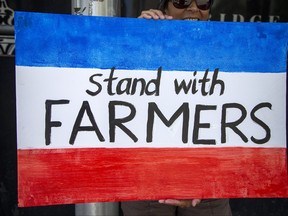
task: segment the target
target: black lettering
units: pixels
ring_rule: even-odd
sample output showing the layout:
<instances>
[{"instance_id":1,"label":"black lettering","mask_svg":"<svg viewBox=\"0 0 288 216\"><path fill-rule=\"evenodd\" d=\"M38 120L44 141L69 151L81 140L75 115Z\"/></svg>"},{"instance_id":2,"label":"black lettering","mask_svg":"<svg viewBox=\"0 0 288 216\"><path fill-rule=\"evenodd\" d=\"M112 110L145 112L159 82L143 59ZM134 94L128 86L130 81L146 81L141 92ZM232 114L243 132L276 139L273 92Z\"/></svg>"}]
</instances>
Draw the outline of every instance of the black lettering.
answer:
<instances>
[{"instance_id":1,"label":"black lettering","mask_svg":"<svg viewBox=\"0 0 288 216\"><path fill-rule=\"evenodd\" d=\"M70 101L68 100L46 100L45 105L46 110L45 117L45 141L46 145L50 145L51 143L51 131L52 127L61 127L62 123L59 121L51 121L52 111L52 105L56 105L69 104Z\"/></svg>"},{"instance_id":2,"label":"black lettering","mask_svg":"<svg viewBox=\"0 0 288 216\"><path fill-rule=\"evenodd\" d=\"M192 94L196 94L198 91L197 86L197 82L196 77L192 84L191 94L192 92ZM194 71L193 76L195 77L197 75L197 71Z\"/></svg>"},{"instance_id":3,"label":"black lettering","mask_svg":"<svg viewBox=\"0 0 288 216\"><path fill-rule=\"evenodd\" d=\"M110 75L108 79L104 79L105 82L108 82L107 87L107 93L110 95L115 95L114 91L113 93L112 90L112 82L118 78L119 77L113 77L115 69L115 68L114 66L111 70Z\"/></svg>"},{"instance_id":4,"label":"black lettering","mask_svg":"<svg viewBox=\"0 0 288 216\"><path fill-rule=\"evenodd\" d=\"M148 142L152 142L153 140L154 117L154 113L156 113L162 122L168 127L170 127L178 117L182 114L183 114L182 136L182 142L187 144L188 140L188 136L189 118L189 104L184 102L172 116L168 121L167 119L159 109L156 103L152 102L148 104L148 111L147 130L147 134L146 141Z\"/></svg>"},{"instance_id":5,"label":"black lettering","mask_svg":"<svg viewBox=\"0 0 288 216\"><path fill-rule=\"evenodd\" d=\"M182 80L180 84L180 86L177 79L175 79L174 82L175 93L178 95L179 94L181 90L183 90L185 94L189 94L188 93L190 89L192 84L192 80L190 80L188 84L187 84L185 80Z\"/></svg>"},{"instance_id":6,"label":"black lettering","mask_svg":"<svg viewBox=\"0 0 288 216\"><path fill-rule=\"evenodd\" d=\"M213 75L211 84L210 93L208 94L212 95L214 92L215 87L216 85L220 85L221 87L220 94L221 96L224 92L225 88L225 83L221 80L218 79L218 77L219 69L215 69Z\"/></svg>"},{"instance_id":7,"label":"black lettering","mask_svg":"<svg viewBox=\"0 0 288 216\"><path fill-rule=\"evenodd\" d=\"M207 78L209 70L208 69L205 71L205 75L204 73L203 79L199 79L199 83L201 84L201 92L203 96L207 96L208 92L206 90L206 85L210 80L211 79Z\"/></svg>"},{"instance_id":8,"label":"black lettering","mask_svg":"<svg viewBox=\"0 0 288 216\"><path fill-rule=\"evenodd\" d=\"M94 117L89 104L88 101L83 101L82 105L78 114L75 122L73 127L69 142L72 146L74 144L76 137L79 131L94 131L96 134L100 142L106 141L105 140L99 129L97 125ZM93 125L89 126L81 126L81 124L83 117L85 113L86 113L89 118L90 122Z\"/></svg>"},{"instance_id":9,"label":"black lettering","mask_svg":"<svg viewBox=\"0 0 288 216\"><path fill-rule=\"evenodd\" d=\"M87 89L86 92L88 94L91 96L95 96L101 92L102 88L101 84L94 80L94 77L101 76L103 75L101 74L96 74L92 75L89 79L89 81L97 86L97 90L95 91L94 92Z\"/></svg>"},{"instance_id":10,"label":"black lettering","mask_svg":"<svg viewBox=\"0 0 288 216\"><path fill-rule=\"evenodd\" d=\"M202 128L210 128L210 124L208 123L200 123L200 115L201 111L212 110L216 110L217 108L217 106L213 105L214 106L204 105L196 105L195 112L193 134L193 144L200 144L211 145L215 145L216 143L216 141L211 139L199 139L199 129Z\"/></svg>"},{"instance_id":11,"label":"black lettering","mask_svg":"<svg viewBox=\"0 0 288 216\"><path fill-rule=\"evenodd\" d=\"M141 87L140 96L141 96L145 93L145 89L146 83L145 79L141 78L137 79L136 77L133 81L131 92L131 95L134 95L136 92L137 87L139 82L141 83Z\"/></svg>"},{"instance_id":12,"label":"black lettering","mask_svg":"<svg viewBox=\"0 0 288 216\"><path fill-rule=\"evenodd\" d=\"M242 140L246 143L248 142L248 138L236 127L240 124L241 124L246 117L247 116L247 112L245 108L240 104L234 103L230 103L228 104L224 104L222 108L222 112L221 129L221 143L226 143L226 128L228 128L228 127L234 131L237 135L239 135ZM233 122L226 122L226 118L227 110L230 109L237 109L241 111L241 115L239 119Z\"/></svg>"},{"instance_id":13,"label":"black lettering","mask_svg":"<svg viewBox=\"0 0 288 216\"><path fill-rule=\"evenodd\" d=\"M175 93L178 95L182 90L185 94L189 94L188 93L191 88L191 93L194 94L196 94L198 92L197 85L197 78L193 78L195 79L190 79L190 82L189 80L188 85L185 79L181 81L180 86L177 79L174 80L174 85ZM193 76L195 77L197 75L197 71L194 71Z\"/></svg>"},{"instance_id":14,"label":"black lettering","mask_svg":"<svg viewBox=\"0 0 288 216\"><path fill-rule=\"evenodd\" d=\"M264 138L260 139L256 139L256 138L252 136L251 139L254 143L258 144L262 144L266 143L270 140L271 136L271 131L269 127L261 120L255 116L255 114L259 109L266 108L272 109L272 105L269 103L261 103L254 107L250 115L252 120L264 129L266 133L266 136Z\"/></svg>"},{"instance_id":15,"label":"black lettering","mask_svg":"<svg viewBox=\"0 0 288 216\"><path fill-rule=\"evenodd\" d=\"M155 96L159 96L160 90L160 84L162 69L162 67L159 67L158 70L157 74L157 78L155 79L150 80L147 84L145 91L146 95L151 95L155 94ZM151 85L153 84L155 85L155 89L154 90L150 92L149 89L150 85Z\"/></svg>"},{"instance_id":16,"label":"black lettering","mask_svg":"<svg viewBox=\"0 0 288 216\"><path fill-rule=\"evenodd\" d=\"M130 94L129 89L131 88L131 84L132 80L131 78L128 78L120 80L118 84L117 83L116 91L118 95L120 95L124 93L126 93L128 95ZM123 87L125 88L122 88Z\"/></svg>"},{"instance_id":17,"label":"black lettering","mask_svg":"<svg viewBox=\"0 0 288 216\"><path fill-rule=\"evenodd\" d=\"M109 126L110 142L115 142L115 132L116 126L120 128L124 132L135 142L139 141L138 140L138 139L127 127L122 124L129 121L130 121L134 118L136 114L136 110L134 106L131 104L127 102L119 101L111 101L109 104ZM116 119L115 112L115 107L118 106L125 106L129 108L131 112L130 113L129 115L124 118L120 118Z\"/></svg>"}]
</instances>

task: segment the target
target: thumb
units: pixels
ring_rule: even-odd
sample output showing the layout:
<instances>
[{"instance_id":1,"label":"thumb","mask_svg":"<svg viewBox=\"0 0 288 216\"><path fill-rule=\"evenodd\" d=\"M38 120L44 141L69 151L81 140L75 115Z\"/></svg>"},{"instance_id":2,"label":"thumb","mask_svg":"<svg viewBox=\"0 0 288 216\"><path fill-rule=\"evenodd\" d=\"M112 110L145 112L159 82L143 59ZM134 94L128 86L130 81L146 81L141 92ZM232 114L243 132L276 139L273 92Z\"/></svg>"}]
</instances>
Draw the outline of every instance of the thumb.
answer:
<instances>
[{"instance_id":1,"label":"thumb","mask_svg":"<svg viewBox=\"0 0 288 216\"><path fill-rule=\"evenodd\" d=\"M192 206L194 207L198 205L201 201L201 199L193 199L192 202Z\"/></svg>"}]
</instances>

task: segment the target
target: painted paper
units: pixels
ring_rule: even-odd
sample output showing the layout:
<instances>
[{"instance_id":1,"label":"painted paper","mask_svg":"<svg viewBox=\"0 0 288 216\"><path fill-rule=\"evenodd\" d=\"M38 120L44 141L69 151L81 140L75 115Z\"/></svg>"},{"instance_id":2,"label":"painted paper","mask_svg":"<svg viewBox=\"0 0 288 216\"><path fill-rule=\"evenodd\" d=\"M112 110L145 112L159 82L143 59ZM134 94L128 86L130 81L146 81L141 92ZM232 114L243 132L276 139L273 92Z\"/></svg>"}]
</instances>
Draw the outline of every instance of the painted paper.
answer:
<instances>
[{"instance_id":1,"label":"painted paper","mask_svg":"<svg viewBox=\"0 0 288 216\"><path fill-rule=\"evenodd\" d=\"M287 24L195 22L183 21L159 21L105 17L92 17L18 12L15 17L16 39L17 134L18 144L18 186L19 206L31 206L108 201L143 200L174 198L179 199L200 198L287 197L286 98Z\"/></svg>"}]
</instances>

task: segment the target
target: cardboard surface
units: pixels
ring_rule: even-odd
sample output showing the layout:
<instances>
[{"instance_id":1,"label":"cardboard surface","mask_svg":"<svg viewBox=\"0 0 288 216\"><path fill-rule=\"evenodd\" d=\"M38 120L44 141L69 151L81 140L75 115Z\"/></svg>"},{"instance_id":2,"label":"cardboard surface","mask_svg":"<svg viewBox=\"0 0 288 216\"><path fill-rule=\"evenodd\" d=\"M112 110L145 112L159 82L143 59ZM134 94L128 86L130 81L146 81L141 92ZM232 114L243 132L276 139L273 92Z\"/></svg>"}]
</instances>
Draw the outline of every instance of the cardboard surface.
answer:
<instances>
[{"instance_id":1,"label":"cardboard surface","mask_svg":"<svg viewBox=\"0 0 288 216\"><path fill-rule=\"evenodd\" d=\"M16 44L17 129L18 143L18 184L19 206L31 206L91 202L172 198L185 199L193 197L207 198L236 197L287 197L286 104L287 24L192 22L170 21L153 21L134 19L43 14L18 12L15 18Z\"/></svg>"}]
</instances>

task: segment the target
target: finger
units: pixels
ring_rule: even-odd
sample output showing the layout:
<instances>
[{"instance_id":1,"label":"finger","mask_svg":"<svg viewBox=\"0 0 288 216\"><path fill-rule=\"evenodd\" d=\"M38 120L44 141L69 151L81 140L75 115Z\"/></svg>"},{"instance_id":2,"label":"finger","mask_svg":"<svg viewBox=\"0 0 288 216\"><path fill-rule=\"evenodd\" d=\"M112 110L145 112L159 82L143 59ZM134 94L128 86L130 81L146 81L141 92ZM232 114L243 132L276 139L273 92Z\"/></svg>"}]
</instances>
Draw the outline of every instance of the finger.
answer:
<instances>
[{"instance_id":1,"label":"finger","mask_svg":"<svg viewBox=\"0 0 288 216\"><path fill-rule=\"evenodd\" d=\"M201 201L201 199L193 199L192 202L192 206L194 207L198 205Z\"/></svg>"},{"instance_id":2,"label":"finger","mask_svg":"<svg viewBox=\"0 0 288 216\"><path fill-rule=\"evenodd\" d=\"M168 15L164 15L165 17L165 19L172 20L174 18L172 16Z\"/></svg>"},{"instance_id":3,"label":"finger","mask_svg":"<svg viewBox=\"0 0 288 216\"><path fill-rule=\"evenodd\" d=\"M143 14L139 17L138 18L152 19L156 20L160 19L157 15L153 13L148 12Z\"/></svg>"},{"instance_id":4,"label":"finger","mask_svg":"<svg viewBox=\"0 0 288 216\"><path fill-rule=\"evenodd\" d=\"M162 11L158 10L151 9L148 11L154 15L154 16L159 18L160 19L165 19L166 17L164 15Z\"/></svg>"},{"instance_id":5,"label":"finger","mask_svg":"<svg viewBox=\"0 0 288 216\"><path fill-rule=\"evenodd\" d=\"M153 17L149 14L145 13L141 13L141 15L137 18L141 18L150 19Z\"/></svg>"},{"instance_id":6,"label":"finger","mask_svg":"<svg viewBox=\"0 0 288 216\"><path fill-rule=\"evenodd\" d=\"M165 200L159 200L160 203L163 203L169 205L174 205L178 206L180 203L180 201L178 200L171 199L167 199Z\"/></svg>"},{"instance_id":7,"label":"finger","mask_svg":"<svg viewBox=\"0 0 288 216\"><path fill-rule=\"evenodd\" d=\"M164 204L176 206L183 207L190 207L191 205L191 200L181 200L171 199L168 199L164 200L159 200L159 203L163 203Z\"/></svg>"},{"instance_id":8,"label":"finger","mask_svg":"<svg viewBox=\"0 0 288 216\"><path fill-rule=\"evenodd\" d=\"M153 13L155 12L149 11L142 11L140 16L137 18L153 19L151 18L155 19L159 19L159 17L155 14Z\"/></svg>"},{"instance_id":9,"label":"finger","mask_svg":"<svg viewBox=\"0 0 288 216\"><path fill-rule=\"evenodd\" d=\"M163 11L151 9L150 10L144 11L142 11L140 16L138 18L154 19L156 20L161 19L166 19L166 15L165 17L164 14L161 12ZM168 19L170 19L169 17Z\"/></svg>"}]
</instances>

